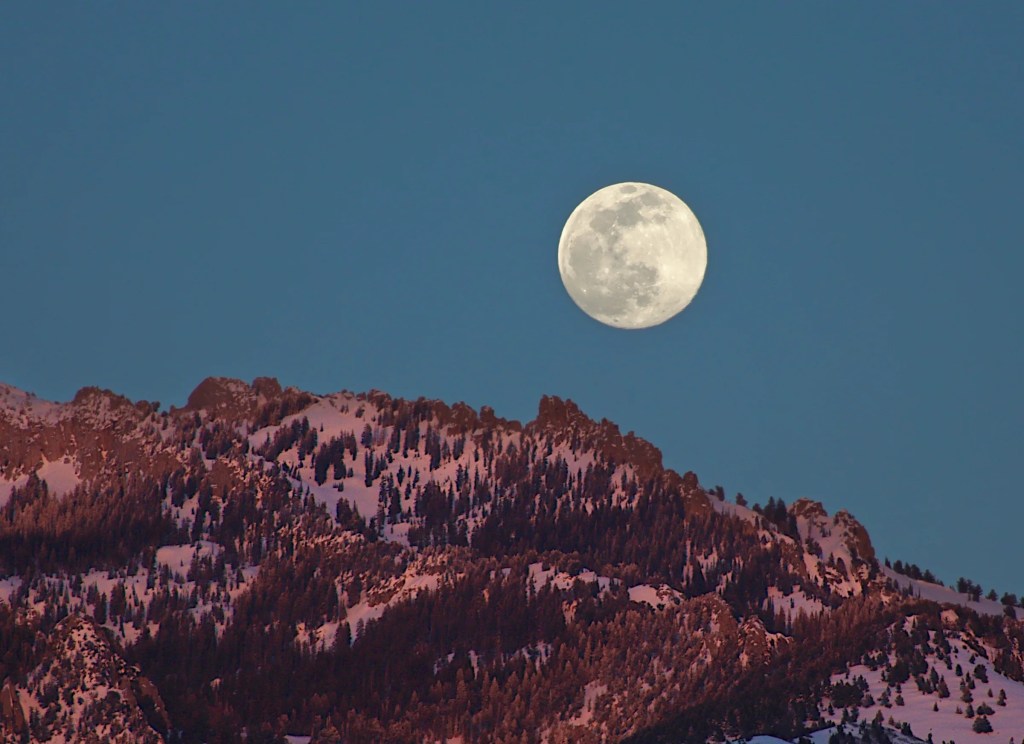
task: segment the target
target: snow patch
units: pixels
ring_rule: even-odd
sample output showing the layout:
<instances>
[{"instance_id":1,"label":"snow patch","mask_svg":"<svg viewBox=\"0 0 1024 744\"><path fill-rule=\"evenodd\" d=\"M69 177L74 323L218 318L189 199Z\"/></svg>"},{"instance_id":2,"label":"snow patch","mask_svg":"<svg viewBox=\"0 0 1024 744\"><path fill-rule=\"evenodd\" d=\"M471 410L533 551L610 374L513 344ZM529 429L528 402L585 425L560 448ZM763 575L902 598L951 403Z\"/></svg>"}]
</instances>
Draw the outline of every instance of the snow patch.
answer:
<instances>
[{"instance_id":1,"label":"snow patch","mask_svg":"<svg viewBox=\"0 0 1024 744\"><path fill-rule=\"evenodd\" d=\"M574 575L552 568L544 568L544 563L536 562L528 566L528 581L533 584L535 589L539 589L551 583L556 590L565 591L570 590L578 579L585 584L597 583L599 590L603 592L609 588L612 581L611 577L599 576L593 571L585 569Z\"/></svg>"},{"instance_id":2,"label":"snow patch","mask_svg":"<svg viewBox=\"0 0 1024 744\"><path fill-rule=\"evenodd\" d=\"M224 548L218 544L210 541L202 540L193 544L173 545L163 546L157 549L156 556L157 565L167 566L172 572L187 572L194 558L210 557L215 558Z\"/></svg>"},{"instance_id":3,"label":"snow patch","mask_svg":"<svg viewBox=\"0 0 1024 744\"><path fill-rule=\"evenodd\" d=\"M628 588L630 600L637 603L645 603L656 609L663 609L669 606L677 606L683 601L683 595L676 590L664 584L657 586L642 584Z\"/></svg>"},{"instance_id":4,"label":"snow patch","mask_svg":"<svg viewBox=\"0 0 1024 744\"><path fill-rule=\"evenodd\" d=\"M44 457L43 463L36 472L39 479L46 482L49 492L56 496L63 496L74 490L81 482L77 460L66 455L63 459L51 462Z\"/></svg>"},{"instance_id":5,"label":"snow patch","mask_svg":"<svg viewBox=\"0 0 1024 744\"><path fill-rule=\"evenodd\" d=\"M789 594L785 596L777 586L770 586L768 590L768 596L764 603L766 610L769 602L773 605L775 611L782 611L790 621L802 612L809 616L813 616L827 611L826 606L817 598L808 596L799 585Z\"/></svg>"}]
</instances>

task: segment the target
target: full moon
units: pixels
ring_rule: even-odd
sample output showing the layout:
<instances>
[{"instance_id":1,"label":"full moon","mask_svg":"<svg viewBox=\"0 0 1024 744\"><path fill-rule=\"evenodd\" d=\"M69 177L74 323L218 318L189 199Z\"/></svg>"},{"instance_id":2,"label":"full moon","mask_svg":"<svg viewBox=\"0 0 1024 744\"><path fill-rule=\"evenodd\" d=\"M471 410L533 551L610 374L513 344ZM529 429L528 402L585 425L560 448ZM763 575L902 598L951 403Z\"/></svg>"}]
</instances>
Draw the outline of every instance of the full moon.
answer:
<instances>
[{"instance_id":1,"label":"full moon","mask_svg":"<svg viewBox=\"0 0 1024 744\"><path fill-rule=\"evenodd\" d=\"M590 195L571 213L563 229L558 248L558 264L562 280L571 298L587 315L610 326L629 329L647 328L664 322L684 309L697 293L704 277L707 261L706 240L697 218L683 201L667 190L645 183L627 182L607 186Z\"/></svg>"}]
</instances>

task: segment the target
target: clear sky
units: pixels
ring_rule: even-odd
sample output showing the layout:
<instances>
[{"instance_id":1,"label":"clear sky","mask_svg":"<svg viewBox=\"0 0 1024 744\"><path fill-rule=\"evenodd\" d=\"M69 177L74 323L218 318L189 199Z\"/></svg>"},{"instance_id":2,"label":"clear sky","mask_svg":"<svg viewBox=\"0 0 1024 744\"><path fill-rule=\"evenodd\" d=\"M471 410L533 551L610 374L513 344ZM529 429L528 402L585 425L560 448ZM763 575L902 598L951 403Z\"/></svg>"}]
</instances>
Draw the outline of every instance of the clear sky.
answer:
<instances>
[{"instance_id":1,"label":"clear sky","mask_svg":"<svg viewBox=\"0 0 1024 744\"><path fill-rule=\"evenodd\" d=\"M1024 592L1024 389L1024 256L1024 4L1013 3L712 3L528 3L496 9L473 3L88 3L23 3L0 7L0 380L61 401L86 384L179 406L203 376L269 376L317 392L371 389L493 406L503 416L530 420L542 393L571 397L595 418L607 417L659 445L668 465L756 501L810 497L862 519L881 554L919 563L949 581L962 574L1003 591ZM585 317L563 289L555 262L561 225L578 202L601 186L625 180L649 181L677 193L698 215L708 239L708 274L695 302L676 319L648 331L614 330Z\"/></svg>"}]
</instances>

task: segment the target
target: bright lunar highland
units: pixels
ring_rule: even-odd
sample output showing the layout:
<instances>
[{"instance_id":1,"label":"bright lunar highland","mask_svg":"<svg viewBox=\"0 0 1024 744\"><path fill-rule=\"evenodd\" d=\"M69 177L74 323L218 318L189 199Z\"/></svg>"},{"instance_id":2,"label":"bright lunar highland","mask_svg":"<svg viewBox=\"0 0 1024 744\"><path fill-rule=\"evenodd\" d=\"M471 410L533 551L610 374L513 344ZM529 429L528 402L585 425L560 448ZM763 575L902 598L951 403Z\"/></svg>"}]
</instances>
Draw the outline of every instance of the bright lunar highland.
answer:
<instances>
[{"instance_id":1,"label":"bright lunar highland","mask_svg":"<svg viewBox=\"0 0 1024 744\"><path fill-rule=\"evenodd\" d=\"M559 272L569 295L584 312L600 322L619 328L634 329L650 327L664 322L684 309L697 293L705 273L707 261L706 241L700 224L688 206L670 191L645 183L626 182L603 187L583 201L570 215L561 234L558 251Z\"/></svg>"}]
</instances>

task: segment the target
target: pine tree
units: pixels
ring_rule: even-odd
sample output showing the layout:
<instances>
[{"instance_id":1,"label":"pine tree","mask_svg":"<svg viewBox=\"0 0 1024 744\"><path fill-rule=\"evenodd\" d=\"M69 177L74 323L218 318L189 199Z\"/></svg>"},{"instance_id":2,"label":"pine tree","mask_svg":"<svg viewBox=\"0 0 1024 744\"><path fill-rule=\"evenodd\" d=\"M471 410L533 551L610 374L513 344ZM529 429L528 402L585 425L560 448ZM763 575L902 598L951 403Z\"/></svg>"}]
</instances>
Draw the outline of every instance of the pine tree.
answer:
<instances>
[{"instance_id":1,"label":"pine tree","mask_svg":"<svg viewBox=\"0 0 1024 744\"><path fill-rule=\"evenodd\" d=\"M971 729L976 733L992 733L993 728L989 720L986 716L980 716L975 719Z\"/></svg>"}]
</instances>

